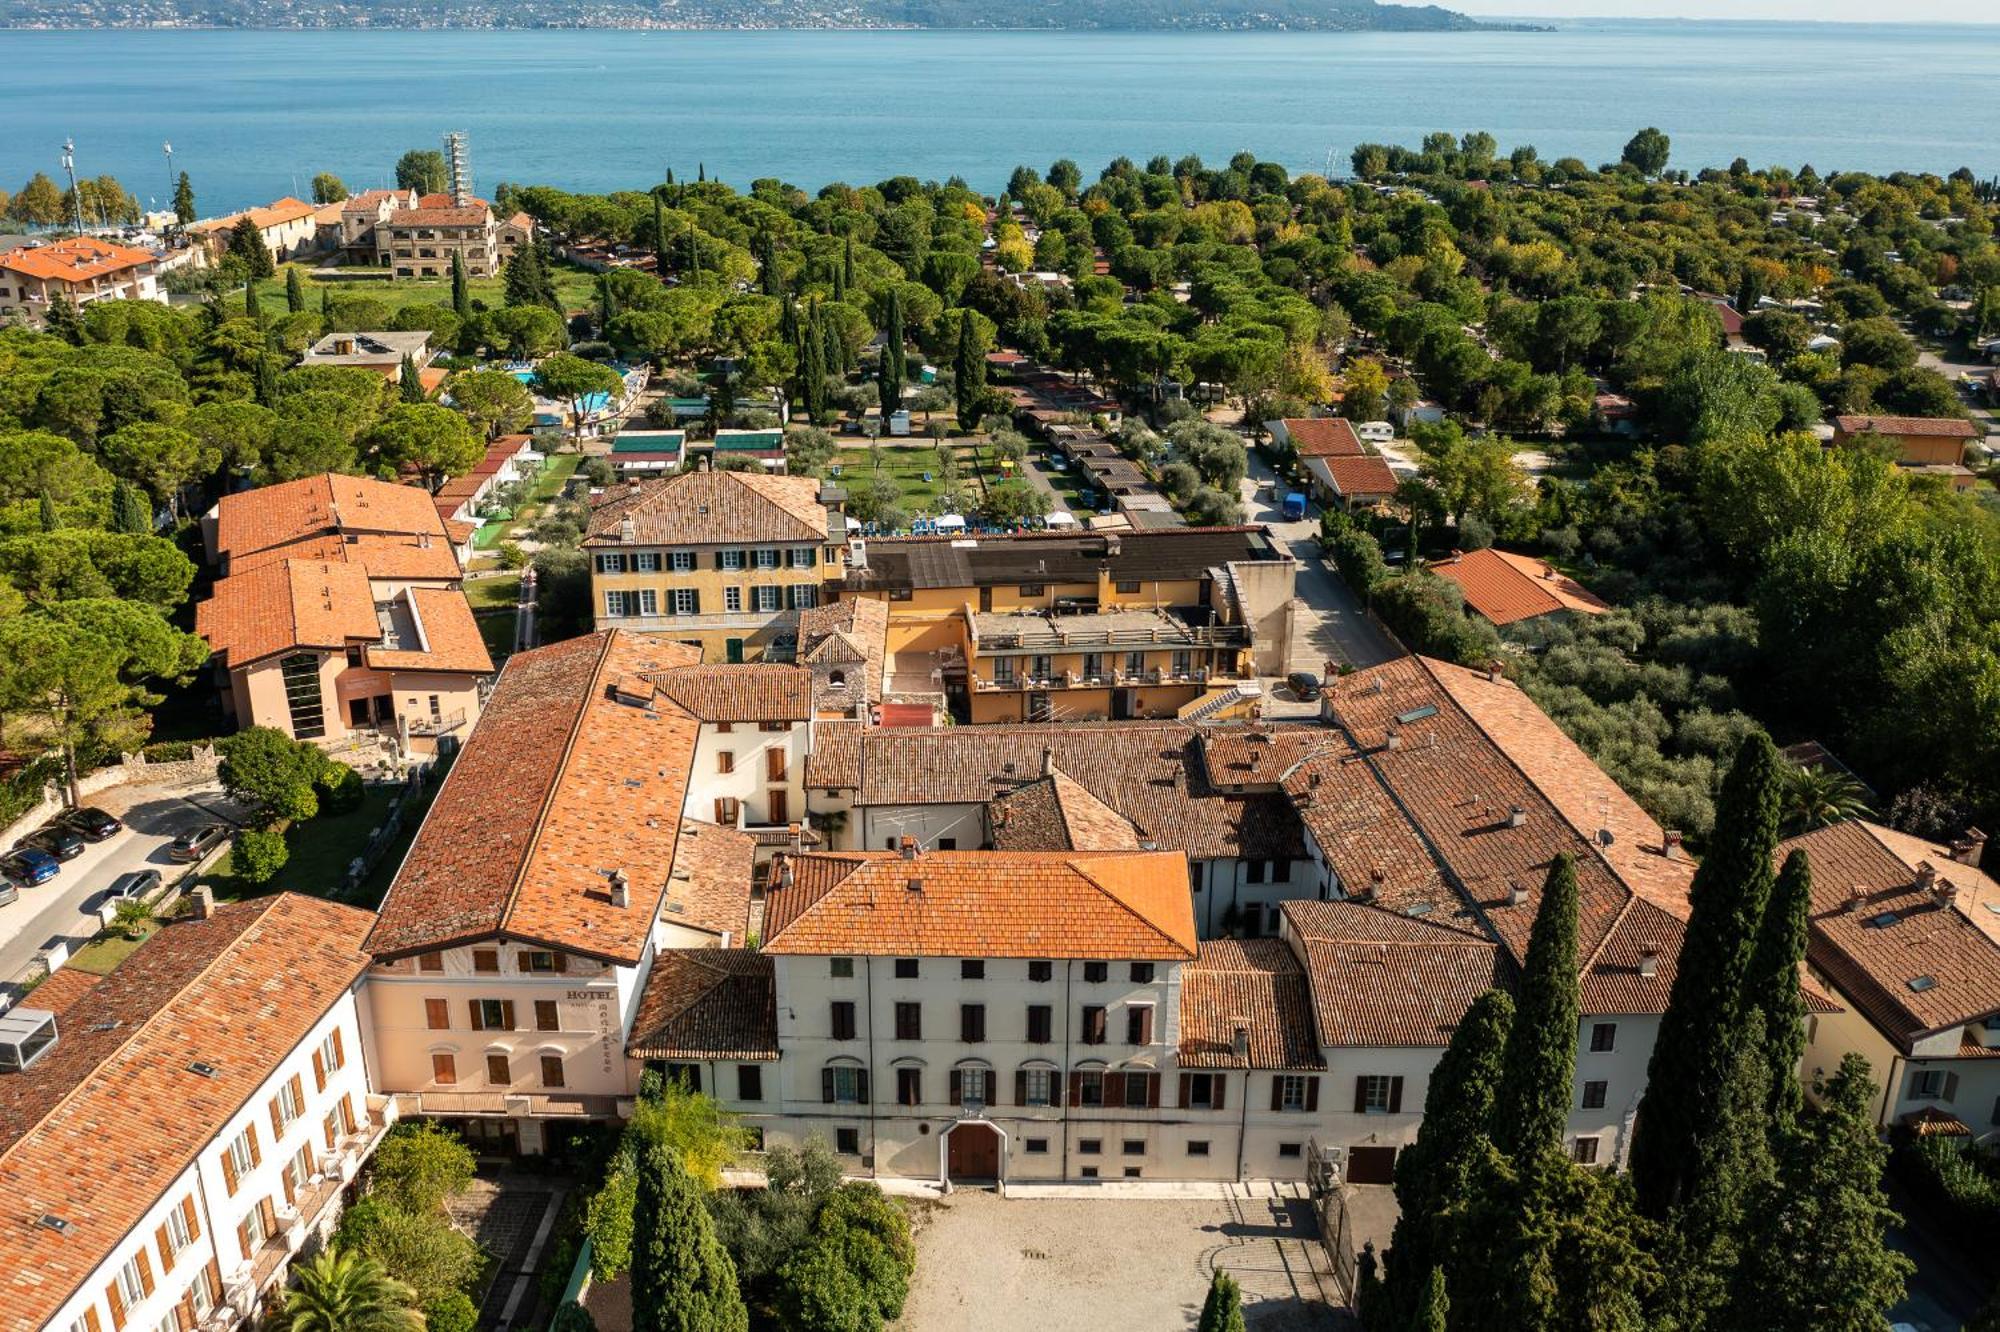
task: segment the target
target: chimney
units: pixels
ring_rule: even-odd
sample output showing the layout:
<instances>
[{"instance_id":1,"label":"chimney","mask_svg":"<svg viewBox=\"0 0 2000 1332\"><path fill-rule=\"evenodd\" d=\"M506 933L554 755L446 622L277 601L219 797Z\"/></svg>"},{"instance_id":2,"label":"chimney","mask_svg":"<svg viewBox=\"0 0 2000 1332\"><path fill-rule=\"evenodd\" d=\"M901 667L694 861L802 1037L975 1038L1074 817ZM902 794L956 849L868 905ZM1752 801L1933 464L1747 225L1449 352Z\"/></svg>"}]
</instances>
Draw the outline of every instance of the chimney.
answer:
<instances>
[{"instance_id":1,"label":"chimney","mask_svg":"<svg viewBox=\"0 0 2000 1332\"><path fill-rule=\"evenodd\" d=\"M917 877L911 877L906 880L906 891L915 894L921 894L923 890L923 882L921 878Z\"/></svg>"},{"instance_id":2,"label":"chimney","mask_svg":"<svg viewBox=\"0 0 2000 1332\"><path fill-rule=\"evenodd\" d=\"M774 876L780 889L790 888L795 883L795 875L791 863L784 856L780 855L773 858L776 863Z\"/></svg>"},{"instance_id":3,"label":"chimney","mask_svg":"<svg viewBox=\"0 0 2000 1332\"><path fill-rule=\"evenodd\" d=\"M1401 741L1399 733L1392 728L1386 732L1383 744L1384 749L1392 752L1399 749Z\"/></svg>"},{"instance_id":4,"label":"chimney","mask_svg":"<svg viewBox=\"0 0 2000 1332\"><path fill-rule=\"evenodd\" d=\"M1641 947L1638 965L1638 973L1641 977L1650 978L1657 976L1658 969L1659 951L1657 947L1650 945L1646 945Z\"/></svg>"},{"instance_id":5,"label":"chimney","mask_svg":"<svg viewBox=\"0 0 2000 1332\"><path fill-rule=\"evenodd\" d=\"M1662 854L1669 859L1678 860L1683 858L1683 834L1681 830L1675 829L1666 829L1663 833L1663 843Z\"/></svg>"},{"instance_id":6,"label":"chimney","mask_svg":"<svg viewBox=\"0 0 2000 1332\"><path fill-rule=\"evenodd\" d=\"M1937 878L1936 867L1927 860L1919 862L1915 871L1915 882L1919 888L1928 889L1933 886Z\"/></svg>"},{"instance_id":7,"label":"chimney","mask_svg":"<svg viewBox=\"0 0 2000 1332\"><path fill-rule=\"evenodd\" d=\"M190 896L193 918L197 920L207 920L213 915L215 907L213 888L206 884L198 884L192 890Z\"/></svg>"},{"instance_id":8,"label":"chimney","mask_svg":"<svg viewBox=\"0 0 2000 1332\"><path fill-rule=\"evenodd\" d=\"M1950 880L1941 878L1937 880L1933 889L1933 895L1939 906L1950 906L1956 903L1959 893L1957 885Z\"/></svg>"},{"instance_id":9,"label":"chimney","mask_svg":"<svg viewBox=\"0 0 2000 1332\"><path fill-rule=\"evenodd\" d=\"M1499 658L1490 660L1487 666L1487 675L1490 683L1500 683L1505 677L1504 664Z\"/></svg>"},{"instance_id":10,"label":"chimney","mask_svg":"<svg viewBox=\"0 0 2000 1332\"><path fill-rule=\"evenodd\" d=\"M1859 910L1866 900L1867 893L1864 885L1858 883L1851 885L1847 897L1843 900L1842 911L1848 913L1852 913Z\"/></svg>"},{"instance_id":11,"label":"chimney","mask_svg":"<svg viewBox=\"0 0 2000 1332\"><path fill-rule=\"evenodd\" d=\"M1233 1056L1239 1059L1248 1059L1249 1033L1246 1019L1239 1017L1232 1019L1232 1036L1231 1047Z\"/></svg>"},{"instance_id":12,"label":"chimney","mask_svg":"<svg viewBox=\"0 0 2000 1332\"><path fill-rule=\"evenodd\" d=\"M789 844L793 855L803 855L803 832L802 825L797 822L788 823Z\"/></svg>"},{"instance_id":13,"label":"chimney","mask_svg":"<svg viewBox=\"0 0 2000 1332\"><path fill-rule=\"evenodd\" d=\"M1975 827L1968 827L1960 838L1953 842L1951 848L1952 859L1960 863L1976 867L1980 864L1988 836Z\"/></svg>"},{"instance_id":14,"label":"chimney","mask_svg":"<svg viewBox=\"0 0 2000 1332\"><path fill-rule=\"evenodd\" d=\"M706 472L710 470L710 465L712 460L710 454L704 453L697 457L696 462L696 470L702 472Z\"/></svg>"},{"instance_id":15,"label":"chimney","mask_svg":"<svg viewBox=\"0 0 2000 1332\"><path fill-rule=\"evenodd\" d=\"M1524 806L1516 804L1510 808L1506 821L1509 828L1521 828L1527 823L1527 811Z\"/></svg>"},{"instance_id":16,"label":"chimney","mask_svg":"<svg viewBox=\"0 0 2000 1332\"><path fill-rule=\"evenodd\" d=\"M916 837L904 835L899 838L899 849L901 857L907 861L915 861L918 857L918 843Z\"/></svg>"},{"instance_id":17,"label":"chimney","mask_svg":"<svg viewBox=\"0 0 2000 1332\"><path fill-rule=\"evenodd\" d=\"M620 522L620 540L624 543L633 543L636 539L636 525L635 520L628 516Z\"/></svg>"},{"instance_id":18,"label":"chimney","mask_svg":"<svg viewBox=\"0 0 2000 1332\"><path fill-rule=\"evenodd\" d=\"M623 869L614 870L610 878L610 895L612 906L622 909L630 906L629 881L628 877Z\"/></svg>"},{"instance_id":19,"label":"chimney","mask_svg":"<svg viewBox=\"0 0 2000 1332\"><path fill-rule=\"evenodd\" d=\"M1525 904L1529 898L1526 888L1517 883L1510 882L1508 886L1507 906L1520 906Z\"/></svg>"}]
</instances>

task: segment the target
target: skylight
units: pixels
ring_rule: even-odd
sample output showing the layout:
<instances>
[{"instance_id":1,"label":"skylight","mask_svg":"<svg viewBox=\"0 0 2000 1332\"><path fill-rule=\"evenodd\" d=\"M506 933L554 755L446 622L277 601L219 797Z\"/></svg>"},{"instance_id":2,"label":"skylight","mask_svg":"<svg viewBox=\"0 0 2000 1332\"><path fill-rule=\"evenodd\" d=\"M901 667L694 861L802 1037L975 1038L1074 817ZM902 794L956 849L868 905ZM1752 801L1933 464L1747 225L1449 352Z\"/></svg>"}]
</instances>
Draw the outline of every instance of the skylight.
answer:
<instances>
[{"instance_id":1,"label":"skylight","mask_svg":"<svg viewBox=\"0 0 2000 1332\"><path fill-rule=\"evenodd\" d=\"M1868 918L1864 923L1868 926L1879 928L1884 928L1898 922L1901 918L1899 913L1895 911L1886 911Z\"/></svg>"},{"instance_id":2,"label":"skylight","mask_svg":"<svg viewBox=\"0 0 2000 1332\"><path fill-rule=\"evenodd\" d=\"M1395 720L1401 724L1409 724L1432 717L1438 714L1439 709L1434 705L1424 705L1396 715Z\"/></svg>"},{"instance_id":3,"label":"skylight","mask_svg":"<svg viewBox=\"0 0 2000 1332\"><path fill-rule=\"evenodd\" d=\"M1908 988L1919 993L1927 991L1935 987L1938 982L1934 976L1926 974L1915 977L1907 982Z\"/></svg>"}]
</instances>

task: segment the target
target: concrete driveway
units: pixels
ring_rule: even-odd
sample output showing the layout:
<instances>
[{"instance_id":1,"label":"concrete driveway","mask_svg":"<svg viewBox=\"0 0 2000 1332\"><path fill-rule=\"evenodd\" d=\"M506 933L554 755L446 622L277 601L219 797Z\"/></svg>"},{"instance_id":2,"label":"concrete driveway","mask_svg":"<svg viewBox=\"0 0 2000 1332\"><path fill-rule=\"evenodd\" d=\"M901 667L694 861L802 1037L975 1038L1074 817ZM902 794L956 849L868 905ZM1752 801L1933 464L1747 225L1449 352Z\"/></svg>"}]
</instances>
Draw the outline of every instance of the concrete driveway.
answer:
<instances>
[{"instance_id":1,"label":"concrete driveway","mask_svg":"<svg viewBox=\"0 0 2000 1332\"><path fill-rule=\"evenodd\" d=\"M106 841L89 845L80 857L64 863L57 879L37 887L21 887L17 902L0 908L0 994L10 995L41 949L60 940L69 942L73 951L100 931L96 910L108 885L121 874L144 868L158 869L169 881L182 867L169 860L165 849L177 834L209 821L239 822L243 812L215 784L190 784L179 786L118 787L87 798L84 803L104 809L125 821L127 828Z\"/></svg>"}]
</instances>

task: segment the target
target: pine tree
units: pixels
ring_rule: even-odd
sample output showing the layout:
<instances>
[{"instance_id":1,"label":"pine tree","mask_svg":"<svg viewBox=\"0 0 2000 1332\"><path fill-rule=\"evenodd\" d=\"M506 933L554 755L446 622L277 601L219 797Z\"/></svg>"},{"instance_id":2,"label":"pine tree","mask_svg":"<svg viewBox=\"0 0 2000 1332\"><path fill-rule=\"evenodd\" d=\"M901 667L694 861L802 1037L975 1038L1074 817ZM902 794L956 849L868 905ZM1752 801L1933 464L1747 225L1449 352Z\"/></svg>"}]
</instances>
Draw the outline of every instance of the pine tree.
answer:
<instances>
[{"instance_id":1,"label":"pine tree","mask_svg":"<svg viewBox=\"0 0 2000 1332\"><path fill-rule=\"evenodd\" d=\"M878 380L880 388L880 408L885 430L889 415L900 407L905 371L904 332L900 296L896 288L890 287L885 299L882 345L878 368Z\"/></svg>"},{"instance_id":2,"label":"pine tree","mask_svg":"<svg viewBox=\"0 0 2000 1332\"><path fill-rule=\"evenodd\" d=\"M268 354L259 359L255 373L255 396L258 403L266 407L275 408L280 395L279 378L275 359Z\"/></svg>"},{"instance_id":3,"label":"pine tree","mask_svg":"<svg viewBox=\"0 0 2000 1332\"><path fill-rule=\"evenodd\" d=\"M44 328L47 333L80 347L84 341L81 317L76 306L67 295L58 295L50 301L44 316Z\"/></svg>"},{"instance_id":4,"label":"pine tree","mask_svg":"<svg viewBox=\"0 0 2000 1332\"><path fill-rule=\"evenodd\" d=\"M1734 1325L1778 1332L1874 1332L1884 1326L1887 1309L1902 1298L1912 1264L1885 1244L1886 1231L1901 1221L1889 1208L1881 1183L1887 1152L1869 1116L1875 1091L1865 1058L1849 1053L1832 1080L1816 1090L1817 1105L1804 1109L1780 1134L1775 1177L1760 1189L1749 1206L1736 1285Z\"/></svg>"},{"instance_id":5,"label":"pine tree","mask_svg":"<svg viewBox=\"0 0 2000 1332\"><path fill-rule=\"evenodd\" d=\"M1228 1272L1219 1268L1214 1272L1206 1299L1197 1324L1197 1332L1242 1332L1245 1326L1239 1285Z\"/></svg>"},{"instance_id":6,"label":"pine tree","mask_svg":"<svg viewBox=\"0 0 2000 1332\"><path fill-rule=\"evenodd\" d=\"M189 175L183 170L178 177L172 200L172 205L176 220L180 225L185 226L193 222L197 216L196 202Z\"/></svg>"},{"instance_id":7,"label":"pine tree","mask_svg":"<svg viewBox=\"0 0 2000 1332\"><path fill-rule=\"evenodd\" d=\"M451 277L451 287L452 309L462 323L471 319L472 312L468 278L462 252L455 249L452 254Z\"/></svg>"},{"instance_id":8,"label":"pine tree","mask_svg":"<svg viewBox=\"0 0 2000 1332\"><path fill-rule=\"evenodd\" d=\"M672 1147L658 1142L648 1146L639 1160L633 1219L631 1286L634 1332L744 1332L748 1322L731 1259L716 1236L712 1220L697 1188Z\"/></svg>"},{"instance_id":9,"label":"pine tree","mask_svg":"<svg viewBox=\"0 0 2000 1332\"><path fill-rule=\"evenodd\" d=\"M144 492L130 481L120 480L113 491L112 530L132 534L149 534L153 530L151 505Z\"/></svg>"},{"instance_id":10,"label":"pine tree","mask_svg":"<svg viewBox=\"0 0 2000 1332\"><path fill-rule=\"evenodd\" d=\"M1505 992L1494 990L1479 996L1460 1020L1449 1045L1432 1072L1415 1142L1401 1153L1395 1165L1395 1190L1399 1212L1386 1262L1393 1307L1413 1314L1423 1300L1420 1284L1434 1267L1447 1261L1451 1248L1449 1210L1462 1204L1474 1170L1489 1144L1493 1100L1514 1015L1514 1002Z\"/></svg>"},{"instance_id":11,"label":"pine tree","mask_svg":"<svg viewBox=\"0 0 2000 1332\"><path fill-rule=\"evenodd\" d=\"M1766 1107L1775 1127L1798 1109L1802 1099L1798 1070L1806 1045L1806 1010L1799 983L1799 965L1805 954L1811 905L1810 865L1803 850L1793 850L1780 871L1763 914L1745 986L1746 1004L1762 1012L1764 1031L1762 1050L1766 1061L1769 1090Z\"/></svg>"},{"instance_id":12,"label":"pine tree","mask_svg":"<svg viewBox=\"0 0 2000 1332\"><path fill-rule=\"evenodd\" d=\"M305 295L298 269L294 266L288 266L286 272L286 295L288 311L294 315L305 311Z\"/></svg>"},{"instance_id":13,"label":"pine tree","mask_svg":"<svg viewBox=\"0 0 2000 1332\"><path fill-rule=\"evenodd\" d=\"M972 310L962 310L954 360L955 413L961 431L975 430L979 422L986 381L985 361L977 340Z\"/></svg>"},{"instance_id":14,"label":"pine tree","mask_svg":"<svg viewBox=\"0 0 2000 1332\"><path fill-rule=\"evenodd\" d=\"M50 492L45 488L39 492L38 510L40 525L45 532L52 532L60 529L61 523L54 499Z\"/></svg>"},{"instance_id":15,"label":"pine tree","mask_svg":"<svg viewBox=\"0 0 2000 1332\"><path fill-rule=\"evenodd\" d=\"M1413 1332L1447 1332L1449 1306L1443 1270L1439 1267L1433 1266L1428 1273L1420 1300L1406 1326Z\"/></svg>"},{"instance_id":16,"label":"pine tree","mask_svg":"<svg viewBox=\"0 0 2000 1332\"><path fill-rule=\"evenodd\" d=\"M1641 1213L1661 1221L1692 1191L1703 1134L1717 1122L1739 1048L1744 1012L1744 984L1773 879L1772 863L1778 828L1779 758L1769 738L1760 732L1743 741L1724 784L1714 836L1690 888L1691 913L1678 958L1676 976L1649 1063L1646 1091L1639 1107L1629 1162Z\"/></svg>"},{"instance_id":17,"label":"pine tree","mask_svg":"<svg viewBox=\"0 0 2000 1332\"><path fill-rule=\"evenodd\" d=\"M1517 1009L1508 1037L1493 1111L1495 1144L1517 1160L1560 1147L1571 1099L1580 1015L1577 950L1578 890L1574 861L1566 852L1555 859L1546 876L1530 935Z\"/></svg>"},{"instance_id":18,"label":"pine tree","mask_svg":"<svg viewBox=\"0 0 2000 1332\"><path fill-rule=\"evenodd\" d=\"M407 404L420 404L428 401L428 396L424 388L419 371L412 356L406 353L401 360L398 379L400 400Z\"/></svg>"}]
</instances>

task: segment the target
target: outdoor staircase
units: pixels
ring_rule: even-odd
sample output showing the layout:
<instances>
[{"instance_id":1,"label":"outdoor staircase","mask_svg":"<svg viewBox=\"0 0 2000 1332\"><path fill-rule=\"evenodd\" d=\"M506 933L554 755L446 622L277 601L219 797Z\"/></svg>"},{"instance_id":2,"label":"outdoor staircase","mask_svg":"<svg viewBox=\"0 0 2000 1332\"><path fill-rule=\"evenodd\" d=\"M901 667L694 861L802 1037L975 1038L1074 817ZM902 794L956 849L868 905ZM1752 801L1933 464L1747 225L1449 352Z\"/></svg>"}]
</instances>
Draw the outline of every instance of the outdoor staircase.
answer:
<instances>
[{"instance_id":1,"label":"outdoor staircase","mask_svg":"<svg viewBox=\"0 0 2000 1332\"><path fill-rule=\"evenodd\" d=\"M1255 680L1246 680L1213 690L1190 702L1177 711L1175 719L1193 724L1220 718L1238 708L1245 707L1262 695L1262 687Z\"/></svg>"}]
</instances>

